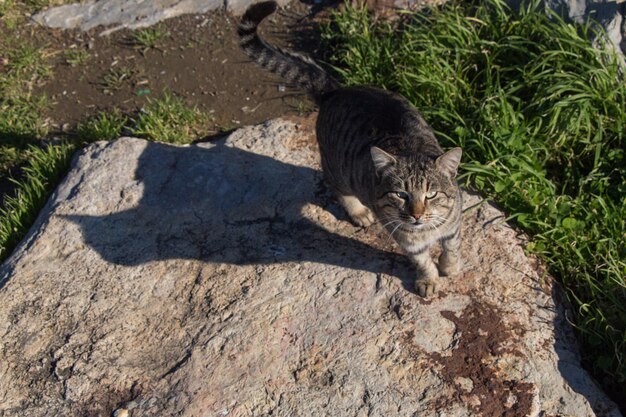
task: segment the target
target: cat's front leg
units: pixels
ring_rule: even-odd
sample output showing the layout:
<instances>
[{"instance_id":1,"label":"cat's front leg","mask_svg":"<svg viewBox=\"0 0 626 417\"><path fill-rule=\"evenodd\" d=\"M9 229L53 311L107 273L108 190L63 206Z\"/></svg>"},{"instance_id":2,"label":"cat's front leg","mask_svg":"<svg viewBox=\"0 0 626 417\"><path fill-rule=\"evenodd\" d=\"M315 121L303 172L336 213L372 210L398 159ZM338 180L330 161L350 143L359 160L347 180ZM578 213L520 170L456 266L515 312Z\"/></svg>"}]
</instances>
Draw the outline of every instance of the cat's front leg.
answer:
<instances>
[{"instance_id":1,"label":"cat's front leg","mask_svg":"<svg viewBox=\"0 0 626 417\"><path fill-rule=\"evenodd\" d=\"M437 290L439 275L438 271L429 253L428 247L424 247L419 253L409 253L408 255L415 266L417 271L417 278L415 284L416 292L423 297L428 297L434 294Z\"/></svg>"},{"instance_id":2,"label":"cat's front leg","mask_svg":"<svg viewBox=\"0 0 626 417\"><path fill-rule=\"evenodd\" d=\"M461 268L460 249L461 244L460 233L460 225L458 225L456 230L452 235L442 239L442 253L439 258L439 270L441 275L450 276L454 275L460 272Z\"/></svg>"},{"instance_id":3,"label":"cat's front leg","mask_svg":"<svg viewBox=\"0 0 626 417\"><path fill-rule=\"evenodd\" d=\"M357 197L348 195L343 195L338 193L338 200L344 208L352 220L357 226L364 227L369 226L376 221L371 210L361 203Z\"/></svg>"}]
</instances>

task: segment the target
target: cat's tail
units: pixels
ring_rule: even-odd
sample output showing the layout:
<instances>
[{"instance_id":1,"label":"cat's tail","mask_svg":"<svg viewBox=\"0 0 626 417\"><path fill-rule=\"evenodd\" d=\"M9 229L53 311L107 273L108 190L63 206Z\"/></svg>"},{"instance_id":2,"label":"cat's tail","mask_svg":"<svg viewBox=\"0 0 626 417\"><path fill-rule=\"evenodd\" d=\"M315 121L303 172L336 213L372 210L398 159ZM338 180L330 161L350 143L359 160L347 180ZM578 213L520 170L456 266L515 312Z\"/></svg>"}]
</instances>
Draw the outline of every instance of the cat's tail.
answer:
<instances>
[{"instance_id":1,"label":"cat's tail","mask_svg":"<svg viewBox=\"0 0 626 417\"><path fill-rule=\"evenodd\" d=\"M242 18L238 27L238 33L240 40L240 45L244 52L255 62L263 68L279 76L287 82L308 92L315 98L324 93L340 88L340 83L331 76L322 68L308 57L304 56L272 46L264 42L257 34L257 28L262 21L276 10L278 4L272 0L254 4L248 8Z\"/></svg>"}]
</instances>

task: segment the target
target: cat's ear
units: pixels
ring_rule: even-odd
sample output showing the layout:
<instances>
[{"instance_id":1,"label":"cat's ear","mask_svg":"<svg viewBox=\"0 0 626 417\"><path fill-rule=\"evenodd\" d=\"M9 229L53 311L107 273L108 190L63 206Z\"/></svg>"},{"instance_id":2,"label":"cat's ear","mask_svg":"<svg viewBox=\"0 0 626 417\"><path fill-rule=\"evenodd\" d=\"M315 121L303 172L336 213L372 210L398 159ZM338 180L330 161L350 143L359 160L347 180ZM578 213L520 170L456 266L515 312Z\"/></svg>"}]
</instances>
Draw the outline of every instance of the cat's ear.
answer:
<instances>
[{"instance_id":1,"label":"cat's ear","mask_svg":"<svg viewBox=\"0 0 626 417\"><path fill-rule=\"evenodd\" d=\"M442 155L437 158L435 162L436 167L443 172L451 179L455 178L457 173L458 166L461 160L462 150L459 146L446 152Z\"/></svg>"},{"instance_id":2,"label":"cat's ear","mask_svg":"<svg viewBox=\"0 0 626 417\"><path fill-rule=\"evenodd\" d=\"M395 165L397 161L393 156L388 153L377 147L373 146L370 150L373 161L377 172L381 172L390 166Z\"/></svg>"}]
</instances>

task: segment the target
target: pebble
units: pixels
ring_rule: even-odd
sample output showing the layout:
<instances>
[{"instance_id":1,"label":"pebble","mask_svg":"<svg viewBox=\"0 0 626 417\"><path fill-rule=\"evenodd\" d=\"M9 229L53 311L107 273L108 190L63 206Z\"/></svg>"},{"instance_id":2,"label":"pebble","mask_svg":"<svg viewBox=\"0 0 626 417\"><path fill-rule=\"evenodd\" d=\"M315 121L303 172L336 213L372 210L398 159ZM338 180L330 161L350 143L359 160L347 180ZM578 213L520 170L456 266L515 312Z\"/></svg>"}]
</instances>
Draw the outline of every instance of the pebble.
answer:
<instances>
[{"instance_id":1,"label":"pebble","mask_svg":"<svg viewBox=\"0 0 626 417\"><path fill-rule=\"evenodd\" d=\"M120 408L122 409L117 409L113 414L114 417L128 417L130 416L129 411L128 409Z\"/></svg>"}]
</instances>

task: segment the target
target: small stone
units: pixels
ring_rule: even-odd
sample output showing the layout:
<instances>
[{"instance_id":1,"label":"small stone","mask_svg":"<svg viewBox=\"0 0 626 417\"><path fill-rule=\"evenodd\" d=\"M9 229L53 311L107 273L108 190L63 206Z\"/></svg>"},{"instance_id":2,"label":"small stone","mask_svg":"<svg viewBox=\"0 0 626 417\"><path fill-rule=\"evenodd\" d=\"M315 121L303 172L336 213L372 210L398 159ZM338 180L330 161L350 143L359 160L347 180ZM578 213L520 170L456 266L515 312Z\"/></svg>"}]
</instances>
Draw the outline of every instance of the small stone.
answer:
<instances>
[{"instance_id":1,"label":"small stone","mask_svg":"<svg viewBox=\"0 0 626 417\"><path fill-rule=\"evenodd\" d=\"M118 409L114 411L113 416L114 417L129 417L130 415L129 410L127 409L125 409L121 408L123 409Z\"/></svg>"},{"instance_id":2,"label":"small stone","mask_svg":"<svg viewBox=\"0 0 626 417\"><path fill-rule=\"evenodd\" d=\"M473 387L473 382L470 378L464 377L458 377L454 379L454 382L463 390L468 393L472 391Z\"/></svg>"}]
</instances>

